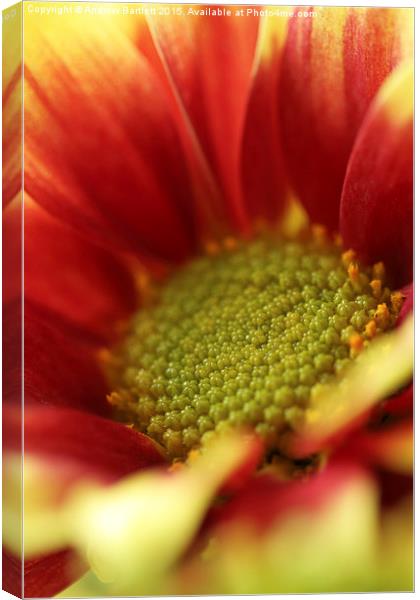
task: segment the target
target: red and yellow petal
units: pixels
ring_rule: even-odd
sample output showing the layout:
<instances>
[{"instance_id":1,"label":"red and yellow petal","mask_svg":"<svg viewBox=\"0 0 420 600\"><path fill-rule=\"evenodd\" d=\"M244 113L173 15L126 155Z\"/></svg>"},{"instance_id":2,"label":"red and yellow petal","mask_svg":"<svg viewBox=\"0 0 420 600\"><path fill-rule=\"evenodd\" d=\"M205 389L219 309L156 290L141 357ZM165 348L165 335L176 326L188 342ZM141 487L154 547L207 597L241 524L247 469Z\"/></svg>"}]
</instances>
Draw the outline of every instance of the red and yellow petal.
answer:
<instances>
[{"instance_id":1,"label":"red and yellow petal","mask_svg":"<svg viewBox=\"0 0 420 600\"><path fill-rule=\"evenodd\" d=\"M2 153L3 175L2 185L3 199L3 207L11 202L20 189L22 176L21 167L21 124L22 120L21 115L21 105L20 101L21 95L21 72L19 67L16 71L14 77L9 83L3 95L3 132Z\"/></svg>"},{"instance_id":2,"label":"red and yellow petal","mask_svg":"<svg viewBox=\"0 0 420 600\"><path fill-rule=\"evenodd\" d=\"M16 5L4 11L3 15L3 42L8 51L3 53L2 60L2 126L3 130L2 145L2 177L3 207L13 200L21 188L22 170L22 155L21 148L22 126L22 54L21 50L22 44L22 5Z\"/></svg>"},{"instance_id":3,"label":"red and yellow petal","mask_svg":"<svg viewBox=\"0 0 420 600\"><path fill-rule=\"evenodd\" d=\"M81 237L61 221L53 217L30 199L26 197L24 220L25 246L25 298L46 308L107 340L115 333L115 323L128 317L137 307L137 293L133 277L121 258L94 244ZM15 231L17 237L20 231Z\"/></svg>"},{"instance_id":4,"label":"red and yellow petal","mask_svg":"<svg viewBox=\"0 0 420 600\"><path fill-rule=\"evenodd\" d=\"M351 155L344 185L341 206L341 220L340 227L345 245L355 249L370 263L382 259L389 268L395 285L403 285L412 281L413 228L413 66L409 63L400 66L385 82L370 109L362 126Z\"/></svg>"},{"instance_id":5,"label":"red and yellow petal","mask_svg":"<svg viewBox=\"0 0 420 600\"><path fill-rule=\"evenodd\" d=\"M158 74L115 22L98 16L58 16L45 20L27 13L25 27L25 187L30 196L53 214L74 227L81 233L105 244L142 254L152 254L172 261L186 257L195 248L190 179L186 170L183 151L172 113L172 102Z\"/></svg>"},{"instance_id":6,"label":"red and yellow petal","mask_svg":"<svg viewBox=\"0 0 420 600\"><path fill-rule=\"evenodd\" d=\"M201 169L209 169L225 199L216 193L209 197L206 202L211 202L213 215L233 224L242 225L244 220L239 183L239 166L242 129L247 103L259 22L258 17L233 17L236 8L232 6L215 6L173 5L174 13L178 10L182 14L167 16L150 16L149 23L157 46L162 58L184 119L184 125L189 133L191 143L200 159ZM229 11L230 15L215 16L199 14L211 10Z\"/></svg>"},{"instance_id":7,"label":"red and yellow petal","mask_svg":"<svg viewBox=\"0 0 420 600\"><path fill-rule=\"evenodd\" d=\"M287 30L287 17L261 17L248 101L244 122L241 155L241 174L242 192L246 215L253 220L263 219L271 223L281 216L286 207L289 194L287 186L284 161L279 135L279 128L277 108L279 67L281 62Z\"/></svg>"},{"instance_id":8,"label":"red and yellow petal","mask_svg":"<svg viewBox=\"0 0 420 600\"><path fill-rule=\"evenodd\" d=\"M384 79L398 63L413 52L409 40L412 35L412 10L397 9L304 7L306 11L315 13L311 18L297 17L299 9L295 9L295 17L290 20L280 81L279 111L285 158L293 186L313 221L323 223L333 229L338 227L340 197L348 159L358 130L370 102Z\"/></svg>"}]
</instances>

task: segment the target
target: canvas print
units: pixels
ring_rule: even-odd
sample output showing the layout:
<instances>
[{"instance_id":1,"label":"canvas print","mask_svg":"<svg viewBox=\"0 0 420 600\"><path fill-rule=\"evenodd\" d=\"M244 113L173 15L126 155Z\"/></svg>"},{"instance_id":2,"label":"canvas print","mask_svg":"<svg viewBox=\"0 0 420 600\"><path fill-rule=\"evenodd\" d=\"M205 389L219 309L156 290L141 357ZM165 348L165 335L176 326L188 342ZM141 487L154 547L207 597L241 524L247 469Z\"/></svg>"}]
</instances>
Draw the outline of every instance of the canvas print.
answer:
<instances>
[{"instance_id":1,"label":"canvas print","mask_svg":"<svg viewBox=\"0 0 420 600\"><path fill-rule=\"evenodd\" d=\"M99 597L413 591L412 491L413 469L413 8L25 1L3 12L3 589L19 597Z\"/></svg>"}]
</instances>

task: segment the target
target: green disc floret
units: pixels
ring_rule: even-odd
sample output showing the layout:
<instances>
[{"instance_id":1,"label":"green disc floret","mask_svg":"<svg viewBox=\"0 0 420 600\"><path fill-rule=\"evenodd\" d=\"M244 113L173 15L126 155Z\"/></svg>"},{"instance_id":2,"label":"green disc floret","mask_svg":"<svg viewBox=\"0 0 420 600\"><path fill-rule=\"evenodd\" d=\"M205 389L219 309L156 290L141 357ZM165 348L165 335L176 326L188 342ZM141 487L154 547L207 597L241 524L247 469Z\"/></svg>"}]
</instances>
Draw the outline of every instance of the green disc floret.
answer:
<instances>
[{"instance_id":1,"label":"green disc floret","mask_svg":"<svg viewBox=\"0 0 420 600\"><path fill-rule=\"evenodd\" d=\"M236 427L252 428L263 437L268 449L275 448L281 435L299 427L321 386L341 376L349 364L375 334L393 326L397 315L391 292L380 282L373 283L375 268L362 268L349 252L343 254L336 244L311 238L289 241L266 235L256 240L237 244L235 249L197 258L178 270L157 292L156 301L136 312L126 339L113 353L113 392L109 397L119 418L147 434L163 446L171 458L184 458L191 450L199 447L217 433Z\"/></svg>"}]
</instances>

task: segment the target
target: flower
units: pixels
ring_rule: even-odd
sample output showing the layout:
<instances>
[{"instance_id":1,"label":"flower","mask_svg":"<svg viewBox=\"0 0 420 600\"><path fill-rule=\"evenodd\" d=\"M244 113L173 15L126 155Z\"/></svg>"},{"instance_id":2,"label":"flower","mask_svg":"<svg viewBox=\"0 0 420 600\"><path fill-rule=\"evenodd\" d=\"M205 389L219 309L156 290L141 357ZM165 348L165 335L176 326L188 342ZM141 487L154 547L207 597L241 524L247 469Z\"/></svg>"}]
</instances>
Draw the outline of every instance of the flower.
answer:
<instances>
[{"instance_id":1,"label":"flower","mask_svg":"<svg viewBox=\"0 0 420 600\"><path fill-rule=\"evenodd\" d=\"M8 523L5 585L20 594L19 556L20 430L20 371L25 368L25 596L46 596L58 593L89 568L78 592L95 594L318 591L400 589L411 587L410 552L411 521L404 501L410 492L412 361L410 324L412 261L412 12L404 9L316 8L306 16L297 8L287 17L272 7L226 8L230 15L193 14L187 5L132 5L138 14L105 14L119 5L87 5L84 14L66 12L67 2L50 8L39 2L25 6L24 249L20 248L21 213L18 115L21 83L18 64L6 69L5 120L6 129L4 235L10 263L6 268L4 311L6 326L5 433ZM264 452L259 439L228 437L187 467L167 473L164 456L151 438L113 420L98 354L121 338L122 326L144 300L146 276L160 278L207 247L211 250L251 235L259 223L295 224L297 213L343 238L343 247L368 264L384 264L403 304L395 330L373 341L356 362L344 384L333 388L287 442L287 461L282 454L256 473ZM20 338L21 302L20 254L25 256L24 363ZM357 276L357 264L349 260L349 276ZM383 279L373 278L372 294Z\"/></svg>"}]
</instances>

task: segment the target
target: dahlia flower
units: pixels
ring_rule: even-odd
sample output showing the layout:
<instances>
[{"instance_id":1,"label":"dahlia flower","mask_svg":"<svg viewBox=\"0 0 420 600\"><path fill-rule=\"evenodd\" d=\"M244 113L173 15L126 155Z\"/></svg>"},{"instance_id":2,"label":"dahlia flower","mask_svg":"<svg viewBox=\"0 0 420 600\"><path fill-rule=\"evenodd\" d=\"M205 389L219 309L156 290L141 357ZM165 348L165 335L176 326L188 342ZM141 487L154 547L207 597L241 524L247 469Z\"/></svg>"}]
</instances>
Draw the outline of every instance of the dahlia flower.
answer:
<instances>
[{"instance_id":1,"label":"dahlia flower","mask_svg":"<svg viewBox=\"0 0 420 600\"><path fill-rule=\"evenodd\" d=\"M4 361L4 588L17 595L46 596L307 592L412 590L411 538L412 432L412 9L58 3L36 2L15 8L15 19L5 19L5 43L17 44L4 69ZM20 19L24 19L23 57L18 58ZM24 129L20 127L22 85L24 89ZM24 393L24 427L22 436L20 397ZM21 186L20 154L24 158L24 190Z\"/></svg>"}]
</instances>

